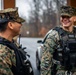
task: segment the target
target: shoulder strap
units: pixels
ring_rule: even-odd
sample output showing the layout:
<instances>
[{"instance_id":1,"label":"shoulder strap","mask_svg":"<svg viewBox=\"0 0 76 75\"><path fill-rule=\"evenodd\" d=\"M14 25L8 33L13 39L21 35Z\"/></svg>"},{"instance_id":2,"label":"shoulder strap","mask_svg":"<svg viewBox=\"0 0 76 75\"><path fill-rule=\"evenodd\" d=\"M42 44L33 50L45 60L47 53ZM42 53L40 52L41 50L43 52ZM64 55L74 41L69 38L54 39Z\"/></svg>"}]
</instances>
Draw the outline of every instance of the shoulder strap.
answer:
<instances>
[{"instance_id":1,"label":"shoulder strap","mask_svg":"<svg viewBox=\"0 0 76 75\"><path fill-rule=\"evenodd\" d=\"M60 27L56 27L52 30L56 30L58 32L59 36L60 40L61 38L61 37L65 36L65 31ZM51 70L52 68L51 75L56 75L57 71L56 67L57 69L57 64L53 64ZM57 55L56 51L55 54L52 55L55 56Z\"/></svg>"},{"instance_id":2,"label":"shoulder strap","mask_svg":"<svg viewBox=\"0 0 76 75\"><path fill-rule=\"evenodd\" d=\"M58 34L62 36L62 37L65 36L66 31L65 31L60 27L56 27L52 30L55 30L59 33Z\"/></svg>"},{"instance_id":3,"label":"shoulder strap","mask_svg":"<svg viewBox=\"0 0 76 75\"><path fill-rule=\"evenodd\" d=\"M8 47L13 50L14 50L16 57L16 67L12 65L12 68L11 69L13 73L16 73L13 75L20 75L18 73L20 70L20 68L22 64L22 60L20 52L18 50L17 46L13 43L3 38L0 38L0 44L2 44Z\"/></svg>"},{"instance_id":4,"label":"shoulder strap","mask_svg":"<svg viewBox=\"0 0 76 75\"><path fill-rule=\"evenodd\" d=\"M14 43L7 40L3 38L0 38L0 44L6 45L8 47L13 50L14 50L16 57L16 66L12 65L12 68L11 69L14 75L33 75L33 72L32 67L30 62L27 58L26 56L26 52L23 51L22 48L18 48Z\"/></svg>"}]
</instances>

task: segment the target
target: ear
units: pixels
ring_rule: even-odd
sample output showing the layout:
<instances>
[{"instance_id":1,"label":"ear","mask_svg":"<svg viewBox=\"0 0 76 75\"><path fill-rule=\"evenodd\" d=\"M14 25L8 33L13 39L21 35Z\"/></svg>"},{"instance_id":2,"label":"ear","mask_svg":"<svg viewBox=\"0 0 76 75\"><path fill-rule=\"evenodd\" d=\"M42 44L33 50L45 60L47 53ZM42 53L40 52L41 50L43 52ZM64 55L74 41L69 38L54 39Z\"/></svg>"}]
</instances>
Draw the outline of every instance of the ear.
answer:
<instances>
[{"instance_id":1,"label":"ear","mask_svg":"<svg viewBox=\"0 0 76 75\"><path fill-rule=\"evenodd\" d=\"M69 19L72 20L74 23L76 20L76 16L73 16Z\"/></svg>"},{"instance_id":2,"label":"ear","mask_svg":"<svg viewBox=\"0 0 76 75\"><path fill-rule=\"evenodd\" d=\"M8 28L13 29L13 23L12 22L8 22Z\"/></svg>"}]
</instances>

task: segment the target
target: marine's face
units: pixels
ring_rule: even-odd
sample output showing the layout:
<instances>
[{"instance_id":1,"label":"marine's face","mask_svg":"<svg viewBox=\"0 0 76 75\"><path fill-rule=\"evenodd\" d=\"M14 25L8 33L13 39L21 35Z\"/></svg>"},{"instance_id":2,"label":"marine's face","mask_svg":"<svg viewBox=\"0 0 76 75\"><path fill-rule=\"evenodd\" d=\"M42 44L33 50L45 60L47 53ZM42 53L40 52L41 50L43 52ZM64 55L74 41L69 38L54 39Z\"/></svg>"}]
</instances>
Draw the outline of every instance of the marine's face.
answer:
<instances>
[{"instance_id":1,"label":"marine's face","mask_svg":"<svg viewBox=\"0 0 76 75\"><path fill-rule=\"evenodd\" d=\"M12 22L12 32L14 35L15 36L20 34L20 29L22 25L21 23L16 22Z\"/></svg>"},{"instance_id":2,"label":"marine's face","mask_svg":"<svg viewBox=\"0 0 76 75\"><path fill-rule=\"evenodd\" d=\"M68 28L72 26L73 24L73 20L72 22L71 17L67 16L61 16L60 21L61 19L61 23L64 28Z\"/></svg>"}]
</instances>

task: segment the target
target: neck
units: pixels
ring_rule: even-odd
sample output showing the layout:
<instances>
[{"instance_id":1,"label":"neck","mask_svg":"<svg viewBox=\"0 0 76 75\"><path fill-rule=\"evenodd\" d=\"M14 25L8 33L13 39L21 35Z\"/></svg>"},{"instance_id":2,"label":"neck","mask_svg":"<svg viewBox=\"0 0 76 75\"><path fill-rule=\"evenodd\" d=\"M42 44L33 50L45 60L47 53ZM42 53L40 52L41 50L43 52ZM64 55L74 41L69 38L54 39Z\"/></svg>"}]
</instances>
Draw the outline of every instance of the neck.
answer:
<instances>
[{"instance_id":1,"label":"neck","mask_svg":"<svg viewBox=\"0 0 76 75\"><path fill-rule=\"evenodd\" d=\"M62 27L65 31L72 32L73 32L73 26L71 27Z\"/></svg>"},{"instance_id":2,"label":"neck","mask_svg":"<svg viewBox=\"0 0 76 75\"><path fill-rule=\"evenodd\" d=\"M4 32L0 32L0 36L10 41L12 41L13 37L12 38L11 34ZM8 36L8 34L9 34L9 35Z\"/></svg>"}]
</instances>

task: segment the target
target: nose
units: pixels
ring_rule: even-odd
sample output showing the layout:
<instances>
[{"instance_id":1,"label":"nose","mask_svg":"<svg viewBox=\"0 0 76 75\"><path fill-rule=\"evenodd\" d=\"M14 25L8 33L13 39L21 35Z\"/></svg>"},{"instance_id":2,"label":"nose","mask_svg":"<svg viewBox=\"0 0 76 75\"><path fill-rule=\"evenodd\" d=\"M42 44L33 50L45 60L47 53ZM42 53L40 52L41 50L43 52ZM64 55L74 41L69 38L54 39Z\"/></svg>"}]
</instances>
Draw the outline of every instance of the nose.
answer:
<instances>
[{"instance_id":1,"label":"nose","mask_svg":"<svg viewBox=\"0 0 76 75\"><path fill-rule=\"evenodd\" d=\"M66 19L68 18L63 18L64 21L68 20Z\"/></svg>"}]
</instances>

